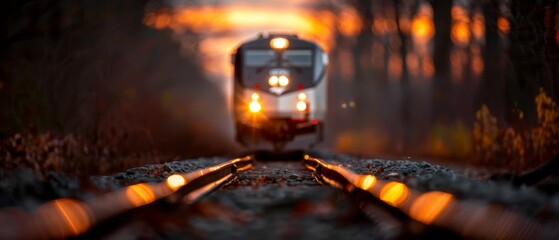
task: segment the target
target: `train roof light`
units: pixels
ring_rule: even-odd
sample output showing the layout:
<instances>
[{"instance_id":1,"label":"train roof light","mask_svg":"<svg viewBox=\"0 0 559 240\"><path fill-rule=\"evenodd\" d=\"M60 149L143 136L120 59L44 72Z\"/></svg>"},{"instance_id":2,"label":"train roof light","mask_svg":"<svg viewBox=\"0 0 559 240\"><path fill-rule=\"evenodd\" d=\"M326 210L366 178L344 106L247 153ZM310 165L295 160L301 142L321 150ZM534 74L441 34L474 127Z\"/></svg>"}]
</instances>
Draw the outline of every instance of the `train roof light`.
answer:
<instances>
[{"instance_id":1,"label":"train roof light","mask_svg":"<svg viewBox=\"0 0 559 240\"><path fill-rule=\"evenodd\" d=\"M286 38L280 37L276 37L278 38L273 38L270 42L270 46L275 49L279 49L279 50L287 48L289 46L289 42Z\"/></svg>"}]
</instances>

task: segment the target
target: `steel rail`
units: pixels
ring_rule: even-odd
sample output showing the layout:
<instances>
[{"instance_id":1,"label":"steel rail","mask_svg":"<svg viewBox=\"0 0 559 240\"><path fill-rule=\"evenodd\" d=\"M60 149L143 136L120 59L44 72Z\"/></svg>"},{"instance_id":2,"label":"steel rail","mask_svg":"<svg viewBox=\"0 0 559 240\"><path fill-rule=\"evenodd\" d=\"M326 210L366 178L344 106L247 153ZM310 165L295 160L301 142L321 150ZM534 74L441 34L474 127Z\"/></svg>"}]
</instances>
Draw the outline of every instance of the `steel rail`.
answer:
<instances>
[{"instance_id":1,"label":"steel rail","mask_svg":"<svg viewBox=\"0 0 559 240\"><path fill-rule=\"evenodd\" d=\"M234 179L237 172L251 169L254 164L251 156L235 159L213 166L182 174L175 174L168 177L164 182L154 183L141 183L125 187L116 191L102 195L86 201L80 201L68 198L54 200L41 205L36 211L29 213L15 212L10 208L11 212L0 208L0 239L39 239L66 238L78 236L111 219L116 218L120 215L158 203L172 204L181 203L191 203L225 183Z\"/></svg>"},{"instance_id":2,"label":"steel rail","mask_svg":"<svg viewBox=\"0 0 559 240\"><path fill-rule=\"evenodd\" d=\"M372 175L358 174L346 168L328 163L324 160L304 155L304 165L315 173L315 177L325 183L349 192L359 191L364 192L388 207L398 211L416 221L426 225L445 229L466 238L481 239L552 239L559 236L559 225L554 222L546 225L495 205L479 202L458 200L450 193L438 191L421 192L409 188L403 183L381 180Z\"/></svg>"}]
</instances>

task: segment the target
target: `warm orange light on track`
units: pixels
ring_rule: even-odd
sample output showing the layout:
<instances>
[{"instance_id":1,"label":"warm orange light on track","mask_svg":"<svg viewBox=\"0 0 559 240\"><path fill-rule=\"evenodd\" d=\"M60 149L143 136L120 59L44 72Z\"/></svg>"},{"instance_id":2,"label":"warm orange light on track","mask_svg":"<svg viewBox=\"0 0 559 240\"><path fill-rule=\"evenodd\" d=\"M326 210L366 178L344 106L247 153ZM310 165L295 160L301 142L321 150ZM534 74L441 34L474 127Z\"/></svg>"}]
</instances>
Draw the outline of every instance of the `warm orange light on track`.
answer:
<instances>
[{"instance_id":1,"label":"warm orange light on track","mask_svg":"<svg viewBox=\"0 0 559 240\"><path fill-rule=\"evenodd\" d=\"M174 174L174 175L169 176L166 181L167 186L171 189L174 190L176 190L186 184L186 181L184 177L178 174Z\"/></svg>"},{"instance_id":2,"label":"warm orange light on track","mask_svg":"<svg viewBox=\"0 0 559 240\"><path fill-rule=\"evenodd\" d=\"M452 195L448 193L434 191L425 193L418 197L412 204L410 210L410 216L417 220L426 224L432 223L449 205L452 201Z\"/></svg>"},{"instance_id":3,"label":"warm orange light on track","mask_svg":"<svg viewBox=\"0 0 559 240\"><path fill-rule=\"evenodd\" d=\"M129 201L135 206L141 206L149 203L154 201L155 200L155 196L153 191L149 185L144 183L140 183L142 184L138 184L128 187L126 190L126 195Z\"/></svg>"},{"instance_id":4,"label":"warm orange light on track","mask_svg":"<svg viewBox=\"0 0 559 240\"><path fill-rule=\"evenodd\" d=\"M360 188L368 191L369 190L374 186L377 181L376 177L372 175L365 175L360 178L356 185L360 187Z\"/></svg>"},{"instance_id":5,"label":"warm orange light on track","mask_svg":"<svg viewBox=\"0 0 559 240\"><path fill-rule=\"evenodd\" d=\"M404 203L407 198L409 194L409 190L408 189L404 184L396 182L391 182L387 184L386 184L381 191L380 198L380 199L389 204L393 206L399 207L402 203Z\"/></svg>"},{"instance_id":6,"label":"warm orange light on track","mask_svg":"<svg viewBox=\"0 0 559 240\"><path fill-rule=\"evenodd\" d=\"M79 235L81 233L85 232L91 225L90 215L84 205L78 201L71 199L57 199L40 207L37 213L37 221L44 223L45 229L49 234L50 237L55 238L61 238Z\"/></svg>"}]
</instances>

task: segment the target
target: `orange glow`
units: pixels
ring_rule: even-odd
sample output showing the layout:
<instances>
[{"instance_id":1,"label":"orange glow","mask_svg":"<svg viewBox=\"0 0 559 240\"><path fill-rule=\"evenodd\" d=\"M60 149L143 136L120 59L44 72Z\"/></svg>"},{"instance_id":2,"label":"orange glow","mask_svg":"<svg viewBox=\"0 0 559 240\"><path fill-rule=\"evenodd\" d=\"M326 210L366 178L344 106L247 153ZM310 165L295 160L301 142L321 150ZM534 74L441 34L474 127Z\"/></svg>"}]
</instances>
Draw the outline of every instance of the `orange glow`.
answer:
<instances>
[{"instance_id":1,"label":"orange glow","mask_svg":"<svg viewBox=\"0 0 559 240\"><path fill-rule=\"evenodd\" d=\"M410 30L411 24L409 19L407 18L400 18L399 21L400 29L404 34L408 34Z\"/></svg>"},{"instance_id":2,"label":"orange glow","mask_svg":"<svg viewBox=\"0 0 559 240\"><path fill-rule=\"evenodd\" d=\"M483 72L484 68L484 64L483 59L480 55L476 55L472 57L471 64L472 70L476 75L480 75Z\"/></svg>"},{"instance_id":3,"label":"orange glow","mask_svg":"<svg viewBox=\"0 0 559 240\"><path fill-rule=\"evenodd\" d=\"M477 40L481 40L484 36L485 32L485 22L484 18L482 14L478 12L476 12L472 20L472 31L473 35Z\"/></svg>"},{"instance_id":4,"label":"orange glow","mask_svg":"<svg viewBox=\"0 0 559 240\"><path fill-rule=\"evenodd\" d=\"M252 101L249 105L249 109L252 113L256 113L261 111L262 107L260 103L255 101Z\"/></svg>"},{"instance_id":5,"label":"orange glow","mask_svg":"<svg viewBox=\"0 0 559 240\"><path fill-rule=\"evenodd\" d=\"M372 175L364 175L359 178L358 182L357 182L354 184L358 186L362 189L365 190L370 191L377 181L376 177Z\"/></svg>"},{"instance_id":6,"label":"orange glow","mask_svg":"<svg viewBox=\"0 0 559 240\"><path fill-rule=\"evenodd\" d=\"M425 57L423 60L422 64L423 68L423 75L426 77L432 77L434 74L435 70L433 60L429 57Z\"/></svg>"},{"instance_id":7,"label":"orange glow","mask_svg":"<svg viewBox=\"0 0 559 240\"><path fill-rule=\"evenodd\" d=\"M505 34L507 34L509 32L510 28L510 23L508 19L504 17L499 17L497 20L497 25L500 32L500 33Z\"/></svg>"},{"instance_id":8,"label":"orange glow","mask_svg":"<svg viewBox=\"0 0 559 240\"><path fill-rule=\"evenodd\" d=\"M384 22L383 18L378 17L373 20L372 30L376 35L380 35L384 34L385 29L384 26Z\"/></svg>"},{"instance_id":9,"label":"orange glow","mask_svg":"<svg viewBox=\"0 0 559 240\"><path fill-rule=\"evenodd\" d=\"M141 206L149 203L154 201L155 200L155 196L153 191L150 186L144 183L140 183L142 184L138 184L128 187L126 190L126 195L129 201L135 206Z\"/></svg>"},{"instance_id":10,"label":"orange glow","mask_svg":"<svg viewBox=\"0 0 559 240\"><path fill-rule=\"evenodd\" d=\"M415 76L419 75L419 60L417 55L413 53L408 53L406 57L406 63L408 67L409 71L411 75Z\"/></svg>"},{"instance_id":11,"label":"orange glow","mask_svg":"<svg viewBox=\"0 0 559 240\"><path fill-rule=\"evenodd\" d=\"M176 32L185 27L199 33L226 33L229 35L236 35L232 30L239 29L252 33L245 36L236 36L237 40L236 43L247 37L254 37L255 32L281 31L291 33L297 33L302 37L317 41L323 47L328 49L329 44L328 34L331 30L328 23L334 19L325 19L314 17L309 13L301 11L293 11L293 9L281 9L243 4L236 4L233 6L223 5L219 6L195 7L188 7L178 10L173 16L173 21L177 24L168 26L171 27L174 25ZM217 48L222 51L230 48ZM147 26L152 26L146 22Z\"/></svg>"},{"instance_id":12,"label":"orange glow","mask_svg":"<svg viewBox=\"0 0 559 240\"><path fill-rule=\"evenodd\" d=\"M361 31L362 26L361 21L358 14L355 9L347 7L344 7L342 10L338 19L337 26L338 29L343 36L348 37L354 36Z\"/></svg>"},{"instance_id":13,"label":"orange glow","mask_svg":"<svg viewBox=\"0 0 559 240\"><path fill-rule=\"evenodd\" d=\"M426 224L430 224L451 204L453 199L452 195L444 192L433 191L425 193L418 197L412 204L410 210L410 216L415 219Z\"/></svg>"},{"instance_id":14,"label":"orange glow","mask_svg":"<svg viewBox=\"0 0 559 240\"><path fill-rule=\"evenodd\" d=\"M422 42L426 42L432 38L435 33L434 26L433 22L431 18L427 16L416 16L412 21L411 26L411 30L412 36L414 40Z\"/></svg>"},{"instance_id":15,"label":"orange glow","mask_svg":"<svg viewBox=\"0 0 559 240\"><path fill-rule=\"evenodd\" d=\"M398 79L401 77L402 71L402 60L399 55L395 54L393 54L389 57L388 68L388 72L390 77L394 79Z\"/></svg>"},{"instance_id":16,"label":"orange glow","mask_svg":"<svg viewBox=\"0 0 559 240\"><path fill-rule=\"evenodd\" d=\"M470 32L468 24L464 22L458 22L453 24L451 31L451 38L455 44L464 46L469 44L470 38Z\"/></svg>"},{"instance_id":17,"label":"orange glow","mask_svg":"<svg viewBox=\"0 0 559 240\"><path fill-rule=\"evenodd\" d=\"M171 189L174 190L176 190L186 184L186 181L184 177L178 174L174 174L174 175L169 176L166 181L167 186Z\"/></svg>"},{"instance_id":18,"label":"orange glow","mask_svg":"<svg viewBox=\"0 0 559 240\"><path fill-rule=\"evenodd\" d=\"M285 38L273 38L270 42L270 46L275 49L284 49L288 47L289 45L289 41Z\"/></svg>"},{"instance_id":19,"label":"orange glow","mask_svg":"<svg viewBox=\"0 0 559 240\"><path fill-rule=\"evenodd\" d=\"M456 5L452 7L451 12L452 19L455 21L468 22L469 22L468 14L467 10L464 7Z\"/></svg>"},{"instance_id":20,"label":"orange glow","mask_svg":"<svg viewBox=\"0 0 559 240\"><path fill-rule=\"evenodd\" d=\"M91 220L89 212L83 204L73 199L59 199L47 203L40 207L37 212L37 220L45 225L45 230L50 234L48 238L63 238L73 236L75 236L84 232L91 226Z\"/></svg>"},{"instance_id":21,"label":"orange glow","mask_svg":"<svg viewBox=\"0 0 559 240\"><path fill-rule=\"evenodd\" d=\"M143 20L145 25L158 29L163 29L171 26L172 24L173 19L171 15L167 12L165 11L161 11L163 12L154 13L156 12L147 13Z\"/></svg>"},{"instance_id":22,"label":"orange glow","mask_svg":"<svg viewBox=\"0 0 559 240\"><path fill-rule=\"evenodd\" d=\"M228 102L228 107L232 107L232 87L225 79L231 78L230 74L233 70L230 60L230 55L241 42L255 38L258 33L284 33L288 34L295 33L301 38L317 42L327 52L334 44L334 37L333 32L336 28L337 20L339 20L344 32L351 33L359 21L355 21L355 15L346 14L342 21L329 11L321 11L307 10L303 7L279 7L266 4L254 4L231 2L217 5L209 4L201 4L197 6L179 6L171 11L159 11L147 12L144 17L144 24L150 27L158 29L172 29L175 33L175 38L181 43L182 51L186 53L193 51L200 51L204 68L211 80L223 80L220 87ZM201 37L194 40L184 32L195 32Z\"/></svg>"},{"instance_id":23,"label":"orange glow","mask_svg":"<svg viewBox=\"0 0 559 240\"><path fill-rule=\"evenodd\" d=\"M453 79L453 81L458 82L462 81L463 74L464 70L464 66L468 61L468 57L466 51L463 49L453 49L450 56L451 72Z\"/></svg>"},{"instance_id":24,"label":"orange glow","mask_svg":"<svg viewBox=\"0 0 559 240\"><path fill-rule=\"evenodd\" d=\"M396 182L391 182L387 184L386 184L381 191L380 195L380 199L389 204L397 207L404 203L407 199L409 195L409 191L408 189L404 184Z\"/></svg>"},{"instance_id":25,"label":"orange glow","mask_svg":"<svg viewBox=\"0 0 559 240\"><path fill-rule=\"evenodd\" d=\"M64 218L68 227L72 230L72 232L76 235L83 232L88 229L90 224L90 220L87 213L80 203L76 201L68 199L61 199L53 201L54 203L61 214Z\"/></svg>"}]
</instances>

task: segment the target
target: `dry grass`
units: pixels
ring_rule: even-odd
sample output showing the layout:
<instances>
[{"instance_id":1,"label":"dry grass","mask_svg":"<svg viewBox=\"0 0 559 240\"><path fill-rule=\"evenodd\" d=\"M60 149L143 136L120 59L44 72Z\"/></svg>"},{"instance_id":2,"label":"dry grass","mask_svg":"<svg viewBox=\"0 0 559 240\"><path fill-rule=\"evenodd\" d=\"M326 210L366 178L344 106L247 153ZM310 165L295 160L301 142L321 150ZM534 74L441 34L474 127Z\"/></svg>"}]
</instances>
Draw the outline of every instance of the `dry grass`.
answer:
<instances>
[{"instance_id":1,"label":"dry grass","mask_svg":"<svg viewBox=\"0 0 559 240\"><path fill-rule=\"evenodd\" d=\"M535 103L537 108L538 122L536 126L517 129L511 126L503 126L498 123L496 118L491 113L488 107L484 105L476 114L476 120L473 129L473 137L474 147L480 163L487 165L503 166L512 168L516 170L520 170L536 166L546 161L559 154L559 109L556 103L542 89L535 99ZM523 113L519 112L519 119L523 119Z\"/></svg>"},{"instance_id":2,"label":"dry grass","mask_svg":"<svg viewBox=\"0 0 559 240\"><path fill-rule=\"evenodd\" d=\"M26 133L18 133L4 140L0 140L0 158L2 159L0 168L4 170L11 170L21 167L31 168L38 172L45 173L50 171L63 172L70 175L81 176L86 177L92 175L106 174L149 163L157 163L172 159L163 158L154 150L148 150L141 152L132 152L120 147L127 140L121 136L109 135L99 138L95 142L82 140L84 139L70 134L63 136L57 136L49 132L40 134Z\"/></svg>"}]
</instances>

